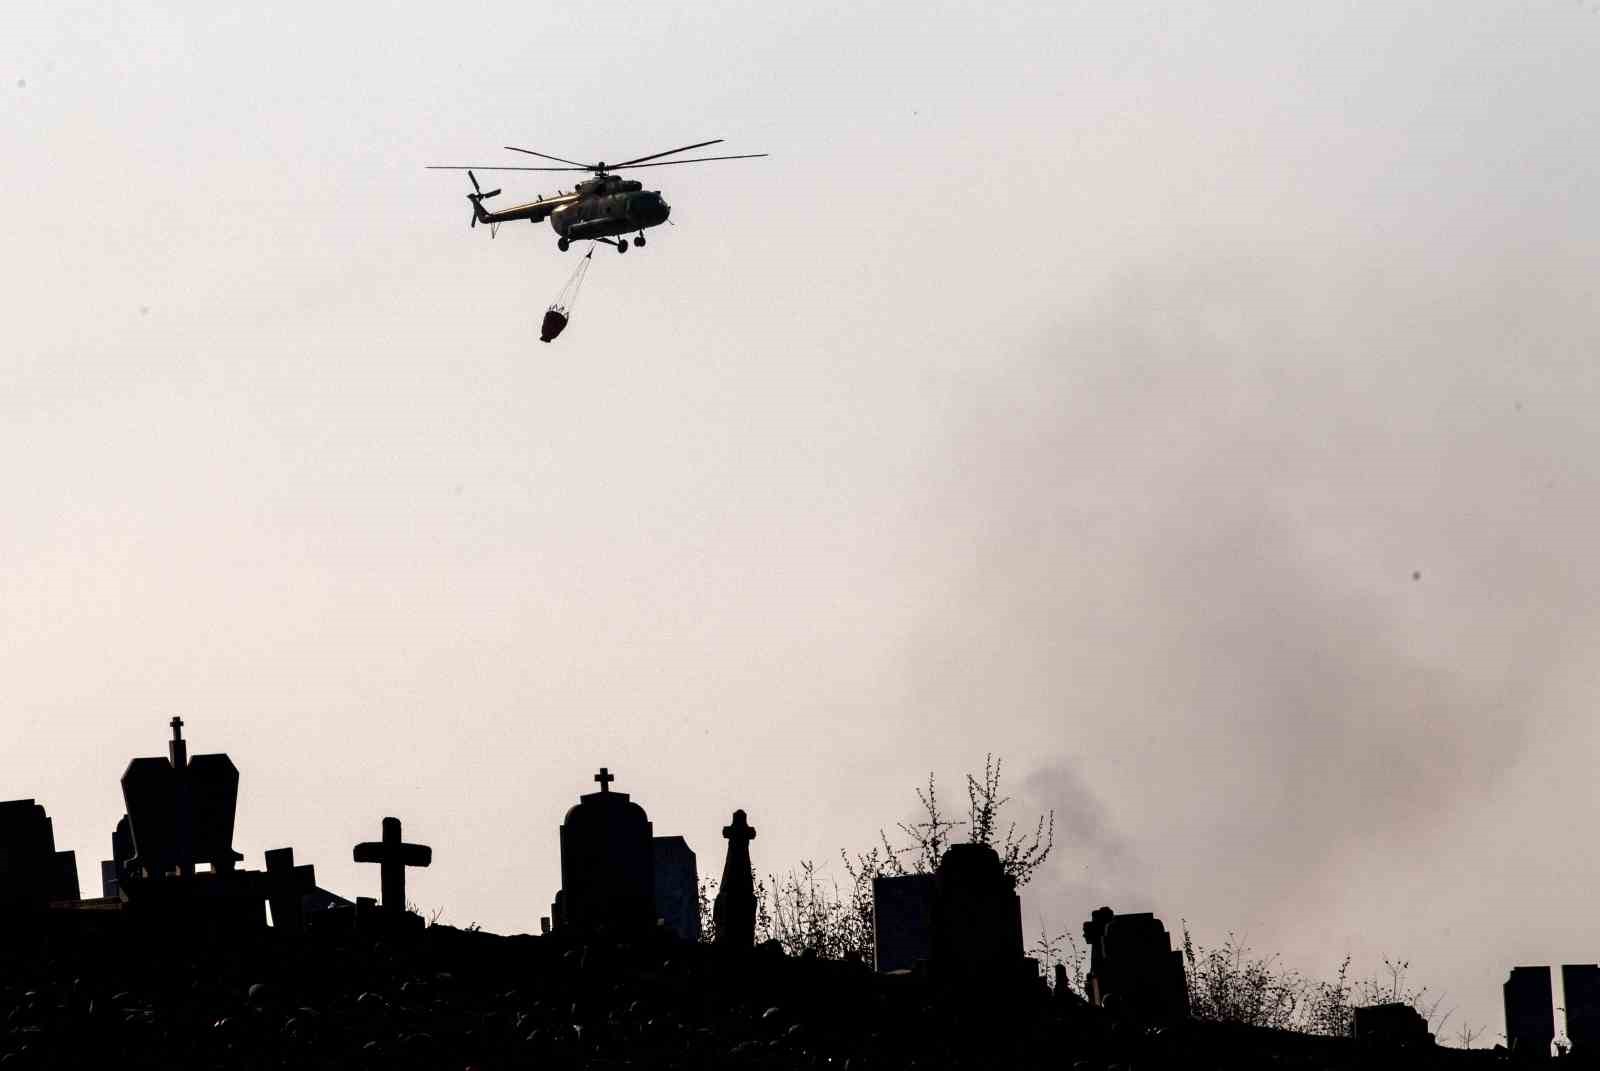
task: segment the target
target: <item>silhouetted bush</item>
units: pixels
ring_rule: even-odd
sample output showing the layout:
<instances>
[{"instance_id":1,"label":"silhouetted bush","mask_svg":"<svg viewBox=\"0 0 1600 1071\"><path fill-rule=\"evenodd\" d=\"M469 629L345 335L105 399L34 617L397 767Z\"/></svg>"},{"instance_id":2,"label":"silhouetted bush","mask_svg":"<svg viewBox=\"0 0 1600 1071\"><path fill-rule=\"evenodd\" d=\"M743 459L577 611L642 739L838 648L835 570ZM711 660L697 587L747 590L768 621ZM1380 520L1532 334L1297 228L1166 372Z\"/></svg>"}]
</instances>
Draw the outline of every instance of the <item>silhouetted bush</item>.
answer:
<instances>
[{"instance_id":1,"label":"silhouetted bush","mask_svg":"<svg viewBox=\"0 0 1600 1071\"><path fill-rule=\"evenodd\" d=\"M1258 956L1230 931L1222 945L1208 948L1196 942L1184 920L1183 945L1191 1015L1203 1021L1292 1030L1303 1033L1336 1037L1349 1036L1356 1007L1390 1003L1404 1003L1421 1014L1434 1034L1439 1035L1453 1012L1440 1012L1442 997L1430 995L1427 987L1413 987L1407 980L1408 961L1384 959L1384 972L1356 982L1350 978L1350 956L1345 957L1332 980L1311 979L1281 965L1276 955ZM1480 1032L1466 1027L1456 1034L1460 1046L1468 1047Z\"/></svg>"}]
</instances>

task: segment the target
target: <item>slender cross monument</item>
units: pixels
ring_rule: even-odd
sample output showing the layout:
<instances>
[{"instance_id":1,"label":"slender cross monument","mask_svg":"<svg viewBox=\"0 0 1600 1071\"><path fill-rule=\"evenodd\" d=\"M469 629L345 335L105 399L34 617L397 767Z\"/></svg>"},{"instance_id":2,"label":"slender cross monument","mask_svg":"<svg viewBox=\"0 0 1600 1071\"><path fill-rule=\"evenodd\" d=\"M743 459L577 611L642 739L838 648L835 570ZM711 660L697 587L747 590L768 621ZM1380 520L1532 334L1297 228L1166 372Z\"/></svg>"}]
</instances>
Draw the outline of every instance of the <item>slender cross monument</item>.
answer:
<instances>
[{"instance_id":1,"label":"slender cross monument","mask_svg":"<svg viewBox=\"0 0 1600 1071\"><path fill-rule=\"evenodd\" d=\"M407 867L428 867L431 863L432 847L402 842L401 821L393 816L382 819L382 840L378 842L363 842L354 846L354 862L380 864L382 906L386 913L400 914L406 911L405 886L405 871Z\"/></svg>"},{"instance_id":2,"label":"slender cross monument","mask_svg":"<svg viewBox=\"0 0 1600 1071\"><path fill-rule=\"evenodd\" d=\"M746 813L742 809L734 811L731 824L723 829L723 836L729 841L720 887L713 905L715 944L746 949L753 947L754 939L756 904L748 842L756 837L756 830L748 824Z\"/></svg>"}]
</instances>

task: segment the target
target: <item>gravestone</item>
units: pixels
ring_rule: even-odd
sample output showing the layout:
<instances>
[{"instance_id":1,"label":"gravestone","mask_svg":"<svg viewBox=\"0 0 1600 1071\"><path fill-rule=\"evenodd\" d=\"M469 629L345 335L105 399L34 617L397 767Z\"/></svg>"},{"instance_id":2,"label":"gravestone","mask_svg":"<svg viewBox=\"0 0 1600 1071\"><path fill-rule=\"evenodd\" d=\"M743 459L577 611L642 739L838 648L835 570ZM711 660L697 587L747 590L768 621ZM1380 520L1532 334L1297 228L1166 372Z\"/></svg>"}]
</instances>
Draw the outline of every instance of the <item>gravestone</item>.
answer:
<instances>
[{"instance_id":1,"label":"gravestone","mask_svg":"<svg viewBox=\"0 0 1600 1071\"><path fill-rule=\"evenodd\" d=\"M231 848L239 782L239 772L225 753L187 756L187 745L182 736L183 719L175 717L169 722L173 733L167 758L139 758L132 760L121 780L133 855L119 858L128 875L150 878L193 875L197 864L208 864L215 873L229 872L244 857Z\"/></svg>"},{"instance_id":2,"label":"gravestone","mask_svg":"<svg viewBox=\"0 0 1600 1071\"><path fill-rule=\"evenodd\" d=\"M386 914L397 918L406 914L405 873L408 867L427 867L431 865L431 847L403 842L401 821L394 817L385 817L381 822L382 840L377 842L362 842L353 847L353 861L360 863L377 863L380 867L381 907Z\"/></svg>"},{"instance_id":3,"label":"gravestone","mask_svg":"<svg viewBox=\"0 0 1600 1071\"><path fill-rule=\"evenodd\" d=\"M1600 1054L1600 966L1568 964L1561 967L1567 1038L1571 1042L1573 1056L1586 1058Z\"/></svg>"},{"instance_id":4,"label":"gravestone","mask_svg":"<svg viewBox=\"0 0 1600 1071\"><path fill-rule=\"evenodd\" d=\"M72 851L58 852L55 847L53 825L44 808L31 799L0 802L0 912L7 916L41 910L54 901L78 901L79 895L75 855Z\"/></svg>"},{"instance_id":5,"label":"gravestone","mask_svg":"<svg viewBox=\"0 0 1600 1071\"><path fill-rule=\"evenodd\" d=\"M1423 1046L1433 1044L1434 1038L1428 1029L1427 1020L1411 1005L1397 1002L1354 1008L1351 1031L1356 1040L1363 1043L1389 1046Z\"/></svg>"},{"instance_id":6,"label":"gravestone","mask_svg":"<svg viewBox=\"0 0 1600 1071\"><path fill-rule=\"evenodd\" d=\"M129 875L128 862L135 856L129 818L125 814L115 827L112 837L112 858L101 862L103 893L105 897L118 897Z\"/></svg>"},{"instance_id":7,"label":"gravestone","mask_svg":"<svg viewBox=\"0 0 1600 1071\"><path fill-rule=\"evenodd\" d=\"M1516 1055L1532 1059L1548 1059L1555 1034L1551 972L1549 966L1519 966L1513 968L1503 987L1507 1046Z\"/></svg>"},{"instance_id":8,"label":"gravestone","mask_svg":"<svg viewBox=\"0 0 1600 1071\"><path fill-rule=\"evenodd\" d=\"M1027 965L1023 942L1020 907L1014 879L1007 874L997 852L986 844L964 843L948 847L935 873L930 964L934 977L946 981L978 983L1024 979ZM1033 979L1037 979L1037 966L1033 967Z\"/></svg>"},{"instance_id":9,"label":"gravestone","mask_svg":"<svg viewBox=\"0 0 1600 1071\"><path fill-rule=\"evenodd\" d=\"M1173 950L1168 932L1152 913L1116 914L1109 906L1095 910L1082 930L1090 951L1090 972L1086 982L1087 997L1092 1004L1113 1009L1135 1021L1152 1023L1167 1022L1187 1017L1189 1012L1186 978L1181 951Z\"/></svg>"},{"instance_id":10,"label":"gravestone","mask_svg":"<svg viewBox=\"0 0 1600 1071\"><path fill-rule=\"evenodd\" d=\"M699 889L696 855L682 836L653 837L655 899L657 915L671 932L682 940L696 943L700 938Z\"/></svg>"},{"instance_id":11,"label":"gravestone","mask_svg":"<svg viewBox=\"0 0 1600 1071\"><path fill-rule=\"evenodd\" d=\"M552 928L561 928L565 923L565 912L564 908L565 898L561 890L558 890L552 900L551 911Z\"/></svg>"},{"instance_id":12,"label":"gravestone","mask_svg":"<svg viewBox=\"0 0 1600 1071\"><path fill-rule=\"evenodd\" d=\"M713 906L716 945L747 950L754 945L756 906L753 877L748 842L756 837L757 831L748 824L746 811L736 810L729 825L722 830L728 845L721 881Z\"/></svg>"},{"instance_id":13,"label":"gravestone","mask_svg":"<svg viewBox=\"0 0 1600 1071\"><path fill-rule=\"evenodd\" d=\"M926 962L931 954L935 887L933 874L914 874L898 876L878 876L873 881L874 933L874 969L882 973L915 969L919 962Z\"/></svg>"},{"instance_id":14,"label":"gravestone","mask_svg":"<svg viewBox=\"0 0 1600 1071\"><path fill-rule=\"evenodd\" d=\"M605 767L594 778L601 790L583 795L567 813L560 828L561 884L552 913L555 926L615 932L652 930L656 920L655 871L651 824L644 810L624 793L609 790L614 777Z\"/></svg>"},{"instance_id":15,"label":"gravestone","mask_svg":"<svg viewBox=\"0 0 1600 1071\"><path fill-rule=\"evenodd\" d=\"M314 867L310 865L295 866L293 847L266 850L265 860L269 891L268 900L271 912L273 929L286 934L299 934L305 931L305 897L317 890Z\"/></svg>"}]
</instances>

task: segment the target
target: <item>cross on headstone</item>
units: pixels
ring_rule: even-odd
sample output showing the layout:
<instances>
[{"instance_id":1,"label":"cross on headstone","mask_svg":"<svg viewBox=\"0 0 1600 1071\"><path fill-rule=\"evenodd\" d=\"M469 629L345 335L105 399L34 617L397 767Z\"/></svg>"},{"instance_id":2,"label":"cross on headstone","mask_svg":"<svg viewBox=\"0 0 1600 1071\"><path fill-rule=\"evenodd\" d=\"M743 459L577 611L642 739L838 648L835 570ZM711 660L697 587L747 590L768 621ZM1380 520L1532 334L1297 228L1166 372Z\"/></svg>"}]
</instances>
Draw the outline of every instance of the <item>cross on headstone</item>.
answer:
<instances>
[{"instance_id":1,"label":"cross on headstone","mask_svg":"<svg viewBox=\"0 0 1600 1071\"><path fill-rule=\"evenodd\" d=\"M616 779L611 775L608 768L602 767L593 780L600 784L602 793L607 793L609 790L609 784Z\"/></svg>"},{"instance_id":2,"label":"cross on headstone","mask_svg":"<svg viewBox=\"0 0 1600 1071\"><path fill-rule=\"evenodd\" d=\"M171 727L173 736L169 746L169 757L173 767L181 769L187 765L186 744L182 737L183 720L178 716L174 716L169 723Z\"/></svg>"},{"instance_id":3,"label":"cross on headstone","mask_svg":"<svg viewBox=\"0 0 1600 1071\"><path fill-rule=\"evenodd\" d=\"M354 846L354 861L380 864L382 908L387 912L400 913L406 911L405 888L405 867L428 867L431 863L431 847L402 842L400 819L386 816L382 822L382 840L378 842L364 842Z\"/></svg>"},{"instance_id":4,"label":"cross on headstone","mask_svg":"<svg viewBox=\"0 0 1600 1071\"><path fill-rule=\"evenodd\" d=\"M746 813L742 810L736 810L733 815L732 824L723 828L722 835L731 841L746 843L756 837L757 831L748 824Z\"/></svg>"},{"instance_id":5,"label":"cross on headstone","mask_svg":"<svg viewBox=\"0 0 1600 1071\"><path fill-rule=\"evenodd\" d=\"M225 753L188 755L181 716L169 720L171 731L168 758L142 757L131 760L121 780L129 826L128 855L119 853L115 861L126 876L154 879L173 875L192 876L198 864L209 864L214 872L229 872L244 857L231 848L240 773Z\"/></svg>"},{"instance_id":6,"label":"cross on headstone","mask_svg":"<svg viewBox=\"0 0 1600 1071\"><path fill-rule=\"evenodd\" d=\"M310 865L295 866L293 847L266 850L265 858L273 928L286 933L301 933L304 927L302 896L315 889L314 867Z\"/></svg>"}]
</instances>

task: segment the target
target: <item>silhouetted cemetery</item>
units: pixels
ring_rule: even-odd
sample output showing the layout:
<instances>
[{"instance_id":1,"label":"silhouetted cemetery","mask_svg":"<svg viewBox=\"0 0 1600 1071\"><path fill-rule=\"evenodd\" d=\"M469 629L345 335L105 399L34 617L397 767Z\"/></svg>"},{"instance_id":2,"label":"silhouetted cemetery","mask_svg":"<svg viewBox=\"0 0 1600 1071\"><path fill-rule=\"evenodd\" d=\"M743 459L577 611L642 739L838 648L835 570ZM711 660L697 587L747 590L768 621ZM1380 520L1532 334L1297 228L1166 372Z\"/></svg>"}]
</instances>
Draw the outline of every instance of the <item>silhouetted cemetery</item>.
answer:
<instances>
[{"instance_id":1,"label":"silhouetted cemetery","mask_svg":"<svg viewBox=\"0 0 1600 1071\"><path fill-rule=\"evenodd\" d=\"M377 838L351 847L379 895L348 898L318 886L315 866L287 845L264 851L262 870L249 869L233 841L241 774L226 753L189 754L181 719L172 718L166 756L132 759L121 779L126 814L116 823L98 897L82 898L73 853L58 851L50 818L33 798L0 804L0 1067L476 1067L1039 1067L1043 1068L1440 1066L1549 1055L1555 1031L1549 967L1516 967L1504 987L1509 1054L1441 1049L1414 1007L1396 1003L1353 1009L1350 1037L1320 1037L1191 1019L1183 957L1155 914L1098 908L1082 926L1089 967L1080 993L1059 962L1045 973L1024 948L1022 898L1000 855L988 844L950 843L930 873L877 875L871 883L871 962L787 956L778 941L758 941L753 826L741 808L719 829L655 836L652 820L605 766L557 825L552 817L514 835L550 838L558 845L561 885L545 918L530 906L529 935L502 936L426 923L408 904L407 874L434 863L433 846L408 841L400 818L382 817ZM1581 1058L1600 1043L1600 967L1563 966L1567 1034ZM691 843L697 833L723 846L722 876L702 934L700 870ZM444 848L439 865L463 867Z\"/></svg>"}]
</instances>

